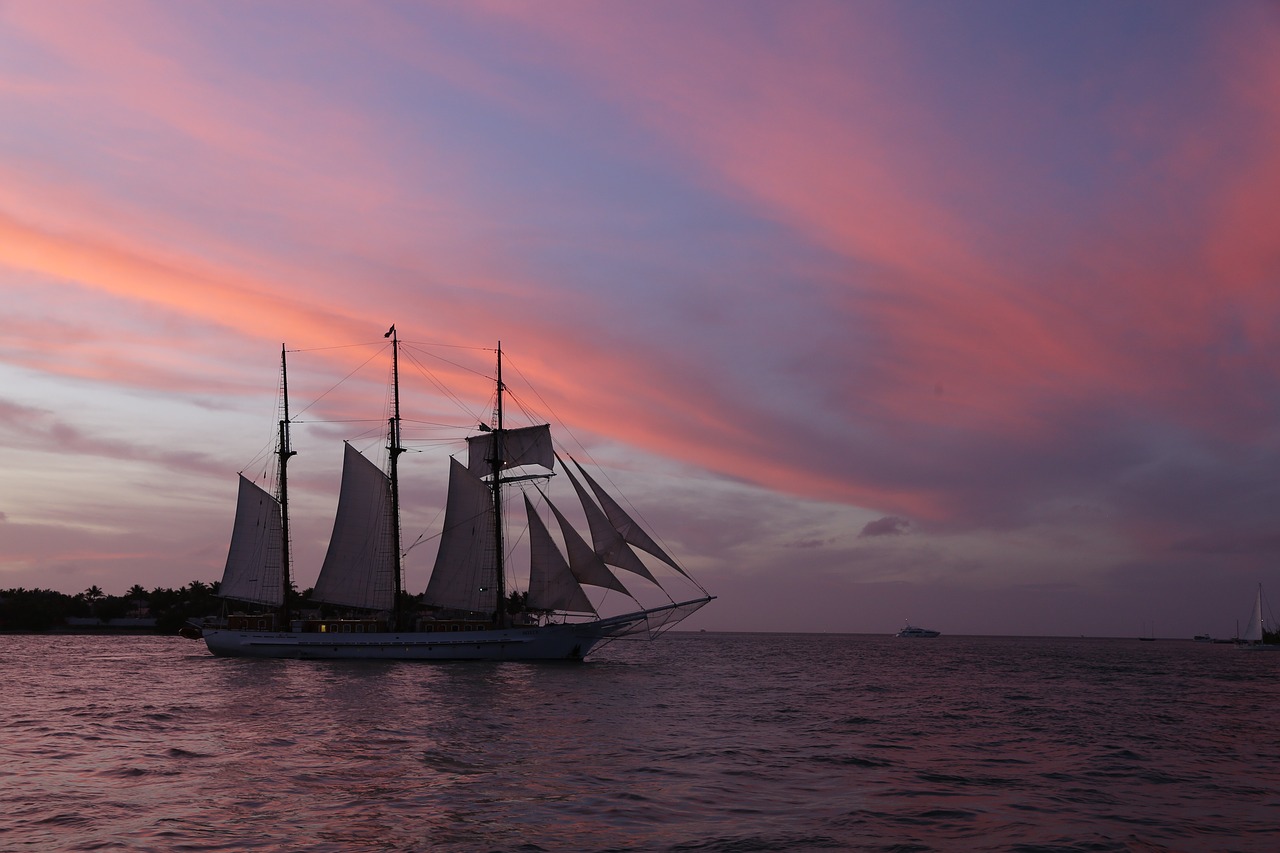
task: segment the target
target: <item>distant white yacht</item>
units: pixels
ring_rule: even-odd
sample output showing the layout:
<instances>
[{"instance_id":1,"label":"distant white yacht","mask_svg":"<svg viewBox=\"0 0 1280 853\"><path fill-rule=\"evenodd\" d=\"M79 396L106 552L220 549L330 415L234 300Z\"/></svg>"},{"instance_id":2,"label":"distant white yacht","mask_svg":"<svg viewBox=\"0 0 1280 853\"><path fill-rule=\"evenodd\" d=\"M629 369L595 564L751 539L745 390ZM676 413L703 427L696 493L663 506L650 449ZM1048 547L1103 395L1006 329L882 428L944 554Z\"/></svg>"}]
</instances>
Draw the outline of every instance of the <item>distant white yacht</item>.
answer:
<instances>
[{"instance_id":1,"label":"distant white yacht","mask_svg":"<svg viewBox=\"0 0 1280 853\"><path fill-rule=\"evenodd\" d=\"M901 629L897 632L896 636L900 638L932 638L940 636L940 632L919 627L913 626L908 623L905 627Z\"/></svg>"},{"instance_id":2,"label":"distant white yacht","mask_svg":"<svg viewBox=\"0 0 1280 853\"><path fill-rule=\"evenodd\" d=\"M1263 595L1261 583L1259 584L1253 612L1241 642L1237 648L1249 650L1280 650L1280 644L1268 643L1266 624L1263 613Z\"/></svg>"}]
</instances>

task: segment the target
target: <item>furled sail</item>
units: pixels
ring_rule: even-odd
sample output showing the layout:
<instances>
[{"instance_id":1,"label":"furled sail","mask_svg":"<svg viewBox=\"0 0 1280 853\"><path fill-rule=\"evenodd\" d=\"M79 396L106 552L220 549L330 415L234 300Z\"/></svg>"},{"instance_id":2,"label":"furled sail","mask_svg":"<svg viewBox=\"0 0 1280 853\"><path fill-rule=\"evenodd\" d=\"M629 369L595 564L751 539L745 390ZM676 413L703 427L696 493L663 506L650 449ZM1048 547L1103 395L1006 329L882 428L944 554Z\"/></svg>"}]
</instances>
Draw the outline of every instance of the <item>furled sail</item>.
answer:
<instances>
[{"instance_id":1,"label":"furled sail","mask_svg":"<svg viewBox=\"0 0 1280 853\"><path fill-rule=\"evenodd\" d=\"M598 484L577 461L573 460L575 465L591 489L610 522L627 543L639 548L660 559L687 577L687 573L648 535L610 495L601 488Z\"/></svg>"},{"instance_id":2,"label":"furled sail","mask_svg":"<svg viewBox=\"0 0 1280 853\"><path fill-rule=\"evenodd\" d=\"M549 424L500 431L504 461L502 468L508 468L529 465L537 465L549 469L553 468L555 458ZM469 448L468 469L477 476L483 476L492 472L493 447L496 433L489 432L467 438Z\"/></svg>"},{"instance_id":3,"label":"furled sail","mask_svg":"<svg viewBox=\"0 0 1280 853\"><path fill-rule=\"evenodd\" d=\"M530 570L528 590L528 606L535 610L557 610L578 613L595 613L594 609L582 588L575 579L568 564L526 495L525 501L530 533Z\"/></svg>"},{"instance_id":4,"label":"furled sail","mask_svg":"<svg viewBox=\"0 0 1280 853\"><path fill-rule=\"evenodd\" d=\"M275 497L241 475L239 479L238 499L230 548L219 590L220 597L277 607L283 603L283 582L281 516L280 504Z\"/></svg>"},{"instance_id":5,"label":"furled sail","mask_svg":"<svg viewBox=\"0 0 1280 853\"><path fill-rule=\"evenodd\" d=\"M485 482L452 457L444 526L436 559L425 595L426 602L431 606L475 612L490 613L495 607L496 569L492 494Z\"/></svg>"},{"instance_id":6,"label":"furled sail","mask_svg":"<svg viewBox=\"0 0 1280 853\"><path fill-rule=\"evenodd\" d=\"M640 559L630 548L619 531L615 529L606 516L574 476L568 467L564 467L564 471L568 476L578 496L586 515L595 551L606 563L640 575L656 585L659 583Z\"/></svg>"},{"instance_id":7,"label":"furled sail","mask_svg":"<svg viewBox=\"0 0 1280 853\"><path fill-rule=\"evenodd\" d=\"M340 497L330 544L312 596L316 600L338 605L374 610L390 610L395 602L395 552L390 481L386 474L350 445L346 443Z\"/></svg>"}]
</instances>

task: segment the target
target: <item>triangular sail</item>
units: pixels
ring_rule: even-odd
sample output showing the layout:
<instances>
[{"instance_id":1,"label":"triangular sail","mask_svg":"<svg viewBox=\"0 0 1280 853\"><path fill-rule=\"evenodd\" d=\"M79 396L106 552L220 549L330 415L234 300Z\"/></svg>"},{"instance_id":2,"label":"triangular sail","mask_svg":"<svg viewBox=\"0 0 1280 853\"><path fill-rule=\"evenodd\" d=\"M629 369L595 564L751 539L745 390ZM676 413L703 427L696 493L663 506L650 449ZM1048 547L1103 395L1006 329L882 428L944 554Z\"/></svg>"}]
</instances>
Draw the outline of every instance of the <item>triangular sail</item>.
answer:
<instances>
[{"instance_id":1,"label":"triangular sail","mask_svg":"<svg viewBox=\"0 0 1280 853\"><path fill-rule=\"evenodd\" d=\"M553 468L555 458L549 424L502 430L503 469L528 465L537 465L549 469ZM493 446L495 433L489 432L467 438L469 451L467 468L477 476L483 476L492 473Z\"/></svg>"},{"instance_id":2,"label":"triangular sail","mask_svg":"<svg viewBox=\"0 0 1280 853\"><path fill-rule=\"evenodd\" d=\"M227 560L219 587L219 595L225 598L271 606L283 604L283 575L281 517L280 504L274 496L241 475L232 537Z\"/></svg>"},{"instance_id":3,"label":"triangular sail","mask_svg":"<svg viewBox=\"0 0 1280 853\"><path fill-rule=\"evenodd\" d=\"M485 613L493 612L495 605L497 566L496 562L492 495L487 484L452 457L444 525L437 556L425 595L426 603L435 607Z\"/></svg>"},{"instance_id":4,"label":"triangular sail","mask_svg":"<svg viewBox=\"0 0 1280 853\"><path fill-rule=\"evenodd\" d=\"M1250 620L1249 620L1243 640L1250 642L1262 642L1264 638L1263 629L1262 596L1261 586L1258 593Z\"/></svg>"},{"instance_id":5,"label":"triangular sail","mask_svg":"<svg viewBox=\"0 0 1280 853\"><path fill-rule=\"evenodd\" d=\"M528 590L528 607L534 610L556 610L578 613L595 613L593 606L580 585L575 579L568 564L526 495L525 501L530 533L530 570Z\"/></svg>"},{"instance_id":6,"label":"triangular sail","mask_svg":"<svg viewBox=\"0 0 1280 853\"><path fill-rule=\"evenodd\" d=\"M601 488L598 484L577 461L573 460L580 473L591 489L610 522L627 543L641 549L663 561L687 577L687 573L650 537L610 495Z\"/></svg>"},{"instance_id":7,"label":"triangular sail","mask_svg":"<svg viewBox=\"0 0 1280 853\"><path fill-rule=\"evenodd\" d=\"M338 605L374 610L389 610L394 606L396 557L393 528L390 481L385 473L351 446L346 443L341 490L330 545L312 596L316 600Z\"/></svg>"},{"instance_id":8,"label":"triangular sail","mask_svg":"<svg viewBox=\"0 0 1280 853\"><path fill-rule=\"evenodd\" d=\"M629 596L630 594L626 588L608 568L600 556L582 537L554 504L548 498L547 503L556 517L565 542L570 570L576 580L580 583L611 589Z\"/></svg>"},{"instance_id":9,"label":"triangular sail","mask_svg":"<svg viewBox=\"0 0 1280 853\"><path fill-rule=\"evenodd\" d=\"M657 581L644 564L629 547L621 534L614 527L567 467L563 470L569 478L578 496L586 515L595 551L606 563L640 575L656 585Z\"/></svg>"}]
</instances>

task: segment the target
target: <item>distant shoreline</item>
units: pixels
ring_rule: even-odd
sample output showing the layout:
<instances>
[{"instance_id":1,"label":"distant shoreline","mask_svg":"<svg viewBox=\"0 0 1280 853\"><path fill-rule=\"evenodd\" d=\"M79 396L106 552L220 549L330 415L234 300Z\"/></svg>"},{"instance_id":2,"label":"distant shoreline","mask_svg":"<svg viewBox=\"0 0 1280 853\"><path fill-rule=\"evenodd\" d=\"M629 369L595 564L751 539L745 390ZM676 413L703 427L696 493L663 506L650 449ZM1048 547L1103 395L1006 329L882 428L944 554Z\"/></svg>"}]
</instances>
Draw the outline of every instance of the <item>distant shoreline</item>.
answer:
<instances>
[{"instance_id":1,"label":"distant shoreline","mask_svg":"<svg viewBox=\"0 0 1280 853\"><path fill-rule=\"evenodd\" d=\"M14 628L0 628L0 635L93 635L114 636L135 635L178 636L176 632L170 633L158 629L154 626L112 626L108 625L96 626L68 626L63 625L42 629Z\"/></svg>"}]
</instances>

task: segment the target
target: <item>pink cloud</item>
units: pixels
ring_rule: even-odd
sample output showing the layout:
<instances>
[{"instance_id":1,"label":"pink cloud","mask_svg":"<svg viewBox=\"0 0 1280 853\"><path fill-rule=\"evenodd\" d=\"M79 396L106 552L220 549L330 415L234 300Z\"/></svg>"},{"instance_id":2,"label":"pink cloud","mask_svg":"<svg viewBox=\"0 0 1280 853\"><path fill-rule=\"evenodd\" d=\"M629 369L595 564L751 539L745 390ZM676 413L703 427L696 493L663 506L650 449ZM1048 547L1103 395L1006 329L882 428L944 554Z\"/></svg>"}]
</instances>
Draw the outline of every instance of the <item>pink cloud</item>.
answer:
<instances>
[{"instance_id":1,"label":"pink cloud","mask_svg":"<svg viewBox=\"0 0 1280 853\"><path fill-rule=\"evenodd\" d=\"M8 364L111 386L191 392L212 407L271 385L280 340L297 349L295 400L314 399L364 355L311 349L377 338L394 321L408 341L503 346L552 408L594 445L617 441L772 490L866 507L920 535L878 538L877 548L979 529L1025 529L1084 505L1096 529L1119 530L1149 554L1176 541L1217 542L1257 522L1213 507L1255 485L1247 447L1265 456L1277 370L1272 338L1280 316L1272 206L1280 184L1280 45L1247 9L1178 23L1196 50L1172 58L1158 28L1137 47L1102 23L1071 19L1091 51L1084 68L1059 69L1033 52L1052 45L1080 61L1075 42L1032 44L982 25L926 26L897 4L722 5L479 4L454 7L317 7L314 17L285 26L263 10L246 20L162 4L120 4L101 22L75 5L6 4L7 28L45 63L46 80L8 69L0 85L15 143L0 150L0 263L14 299L1 355ZM80 455L135 459L147 448L103 440L62 409L38 421ZM329 395L308 416L355 412L381 398L367 383ZM483 400L489 389L465 370L440 362L431 368ZM1185 502L1166 497L1193 479L1211 484ZM826 544L840 538L824 528L790 540ZM469 354L468 367L490 370L490 354Z\"/></svg>"},{"instance_id":2,"label":"pink cloud","mask_svg":"<svg viewBox=\"0 0 1280 853\"><path fill-rule=\"evenodd\" d=\"M739 28L708 39L708 29L655 17L599 16L579 8L522 22L562 40L568 57L700 171L696 176L857 266L821 297L854 328L873 330L874 348L846 342L831 361L852 366L838 381L851 418L875 417L886 440L931 429L977 437L1036 455L1081 449L1094 437L1069 431L1089 409L1129 410L1128 416L1175 423L1215 441L1254 436L1269 421L1268 403L1248 387L1276 370L1268 335L1277 322L1275 240L1268 205L1276 190L1275 37L1236 18L1220 20L1219 46L1249 44L1242 60L1226 50L1204 54L1201 73L1230 96L1190 116L1186 98L1130 88L1109 102L1098 88L1095 137L1111 147L1124 180L1100 190L1082 209L1043 215L1043 204L1075 203L1066 186L1040 204L1025 233L1044 247L1038 254L1001 238L1015 214L990 206L1020 202L1007 175L1034 172L1031 163L994 160L953 145L899 66L874 64L894 50L894 35L876 27L838 26L841 56L870 57L830 76L838 62L820 16L807 31ZM761 422L748 407L682 381L674 368L659 410L672 413L669 424L641 415L633 438L667 453L727 471L747 471L772 487L936 519L972 515L982 480L971 471L968 485L867 474L851 463L831 477L787 454L761 465L759 450L798 437L795 424ZM696 447L672 433L674 421L697 423L699 408L713 410L707 433L727 437L721 448ZM1187 178L1206 165L1231 179L1217 183ZM642 58L626 47L636 41L660 47ZM1039 110L1049 132L1068 126ZM1003 131L1014 121L1008 113L994 117ZM1042 154L1030 148L1013 156L1033 160ZM1235 140L1257 139L1242 153Z\"/></svg>"}]
</instances>

